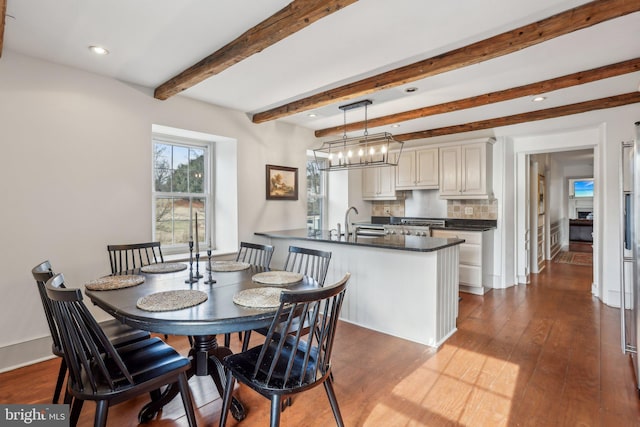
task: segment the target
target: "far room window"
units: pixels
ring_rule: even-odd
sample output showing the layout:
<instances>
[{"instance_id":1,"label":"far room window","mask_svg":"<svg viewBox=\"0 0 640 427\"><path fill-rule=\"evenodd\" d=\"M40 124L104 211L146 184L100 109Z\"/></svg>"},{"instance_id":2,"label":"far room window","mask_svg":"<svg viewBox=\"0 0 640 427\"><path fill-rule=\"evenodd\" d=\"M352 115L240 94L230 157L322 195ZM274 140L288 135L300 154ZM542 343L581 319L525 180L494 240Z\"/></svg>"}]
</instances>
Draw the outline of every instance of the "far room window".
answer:
<instances>
[{"instance_id":1,"label":"far room window","mask_svg":"<svg viewBox=\"0 0 640 427\"><path fill-rule=\"evenodd\" d=\"M319 170L319 165L313 158L309 158L306 165L307 177L307 230L319 230L324 228L326 207L326 182L324 174Z\"/></svg>"},{"instance_id":2,"label":"far room window","mask_svg":"<svg viewBox=\"0 0 640 427\"><path fill-rule=\"evenodd\" d=\"M153 240L161 242L162 246L182 250L186 248L190 238L195 239L195 218L197 212L198 226L197 234L200 245L206 248L211 240L209 212L212 212L210 191L211 185L211 148L208 143L196 140L178 139L161 135L153 135Z\"/></svg>"}]
</instances>

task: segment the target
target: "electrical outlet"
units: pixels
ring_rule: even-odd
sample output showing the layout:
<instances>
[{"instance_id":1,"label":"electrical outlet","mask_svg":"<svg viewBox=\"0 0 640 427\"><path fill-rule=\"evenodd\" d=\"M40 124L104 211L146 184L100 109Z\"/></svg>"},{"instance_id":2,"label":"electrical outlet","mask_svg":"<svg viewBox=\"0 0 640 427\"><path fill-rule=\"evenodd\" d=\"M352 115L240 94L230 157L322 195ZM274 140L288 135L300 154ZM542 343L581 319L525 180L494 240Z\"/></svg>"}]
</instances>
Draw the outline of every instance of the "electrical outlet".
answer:
<instances>
[{"instance_id":1,"label":"electrical outlet","mask_svg":"<svg viewBox=\"0 0 640 427\"><path fill-rule=\"evenodd\" d=\"M465 215L473 215L474 211L473 212L473 207L465 207L464 210Z\"/></svg>"}]
</instances>

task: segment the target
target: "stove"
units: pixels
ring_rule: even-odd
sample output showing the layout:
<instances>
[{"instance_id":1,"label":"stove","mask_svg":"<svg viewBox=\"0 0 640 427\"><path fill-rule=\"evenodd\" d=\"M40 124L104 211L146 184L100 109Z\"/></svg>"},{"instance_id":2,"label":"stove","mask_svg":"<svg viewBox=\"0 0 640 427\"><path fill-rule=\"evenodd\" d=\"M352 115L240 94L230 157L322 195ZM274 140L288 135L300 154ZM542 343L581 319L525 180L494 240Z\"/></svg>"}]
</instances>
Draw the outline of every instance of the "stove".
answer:
<instances>
[{"instance_id":1,"label":"stove","mask_svg":"<svg viewBox=\"0 0 640 427\"><path fill-rule=\"evenodd\" d=\"M393 223L383 225L385 234L395 235L393 234L401 235L427 237L430 237L430 228L435 226L438 227L444 227L446 221L442 220L415 218L396 218Z\"/></svg>"}]
</instances>

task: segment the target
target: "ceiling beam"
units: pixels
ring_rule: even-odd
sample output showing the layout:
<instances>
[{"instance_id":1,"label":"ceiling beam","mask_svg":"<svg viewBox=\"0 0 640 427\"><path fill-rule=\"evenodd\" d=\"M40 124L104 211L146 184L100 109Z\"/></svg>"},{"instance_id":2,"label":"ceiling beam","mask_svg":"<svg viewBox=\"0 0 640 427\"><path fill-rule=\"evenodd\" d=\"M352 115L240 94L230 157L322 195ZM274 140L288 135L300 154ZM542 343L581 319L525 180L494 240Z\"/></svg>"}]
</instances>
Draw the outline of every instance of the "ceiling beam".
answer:
<instances>
[{"instance_id":1,"label":"ceiling beam","mask_svg":"<svg viewBox=\"0 0 640 427\"><path fill-rule=\"evenodd\" d=\"M281 40L323 18L357 1L353 0L293 0L290 4L246 32L220 49L180 73L156 88L154 92L154 98L164 100L179 93L230 67L254 54L258 53Z\"/></svg>"},{"instance_id":2,"label":"ceiling beam","mask_svg":"<svg viewBox=\"0 0 640 427\"><path fill-rule=\"evenodd\" d=\"M597 110L617 107L636 103L640 103L640 92L632 92L625 94L619 95L593 100L557 107L479 121L458 125L395 135L394 138L401 141L420 139L488 129L554 118Z\"/></svg>"},{"instance_id":3,"label":"ceiling beam","mask_svg":"<svg viewBox=\"0 0 640 427\"><path fill-rule=\"evenodd\" d=\"M489 93L449 102L393 114L363 121L355 122L315 131L315 136L319 137L362 129L366 126L372 128L425 117L433 115L440 114L487 105L528 96L539 95L553 91L617 76L640 71L640 57L629 60L593 69L504 90Z\"/></svg>"},{"instance_id":4,"label":"ceiling beam","mask_svg":"<svg viewBox=\"0 0 640 427\"><path fill-rule=\"evenodd\" d=\"M7 0L0 0L0 57L2 56L4 37L5 24L6 18L7 4Z\"/></svg>"},{"instance_id":5,"label":"ceiling beam","mask_svg":"<svg viewBox=\"0 0 640 427\"><path fill-rule=\"evenodd\" d=\"M475 64L509 54L560 36L635 12L640 11L640 2L636 0L597 0L552 16L542 20L436 56L355 82L309 96L253 115L252 122L261 123L319 107L365 95L378 91L395 87L442 73Z\"/></svg>"}]
</instances>

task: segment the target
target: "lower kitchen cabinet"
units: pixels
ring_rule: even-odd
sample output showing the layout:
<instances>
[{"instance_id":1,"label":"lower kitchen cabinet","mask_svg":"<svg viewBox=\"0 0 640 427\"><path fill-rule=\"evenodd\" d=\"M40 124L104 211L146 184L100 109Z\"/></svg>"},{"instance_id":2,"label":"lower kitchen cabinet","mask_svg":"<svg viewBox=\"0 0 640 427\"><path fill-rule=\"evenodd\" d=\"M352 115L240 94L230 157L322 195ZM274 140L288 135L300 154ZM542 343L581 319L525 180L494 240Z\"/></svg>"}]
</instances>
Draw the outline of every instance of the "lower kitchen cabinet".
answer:
<instances>
[{"instance_id":1,"label":"lower kitchen cabinet","mask_svg":"<svg viewBox=\"0 0 640 427\"><path fill-rule=\"evenodd\" d=\"M465 239L465 243L460 245L459 264L459 273L460 291L478 295L482 295L489 289L493 288L492 278L493 274L493 230L483 231L441 230L435 229L432 232L432 237L451 238Z\"/></svg>"}]
</instances>

